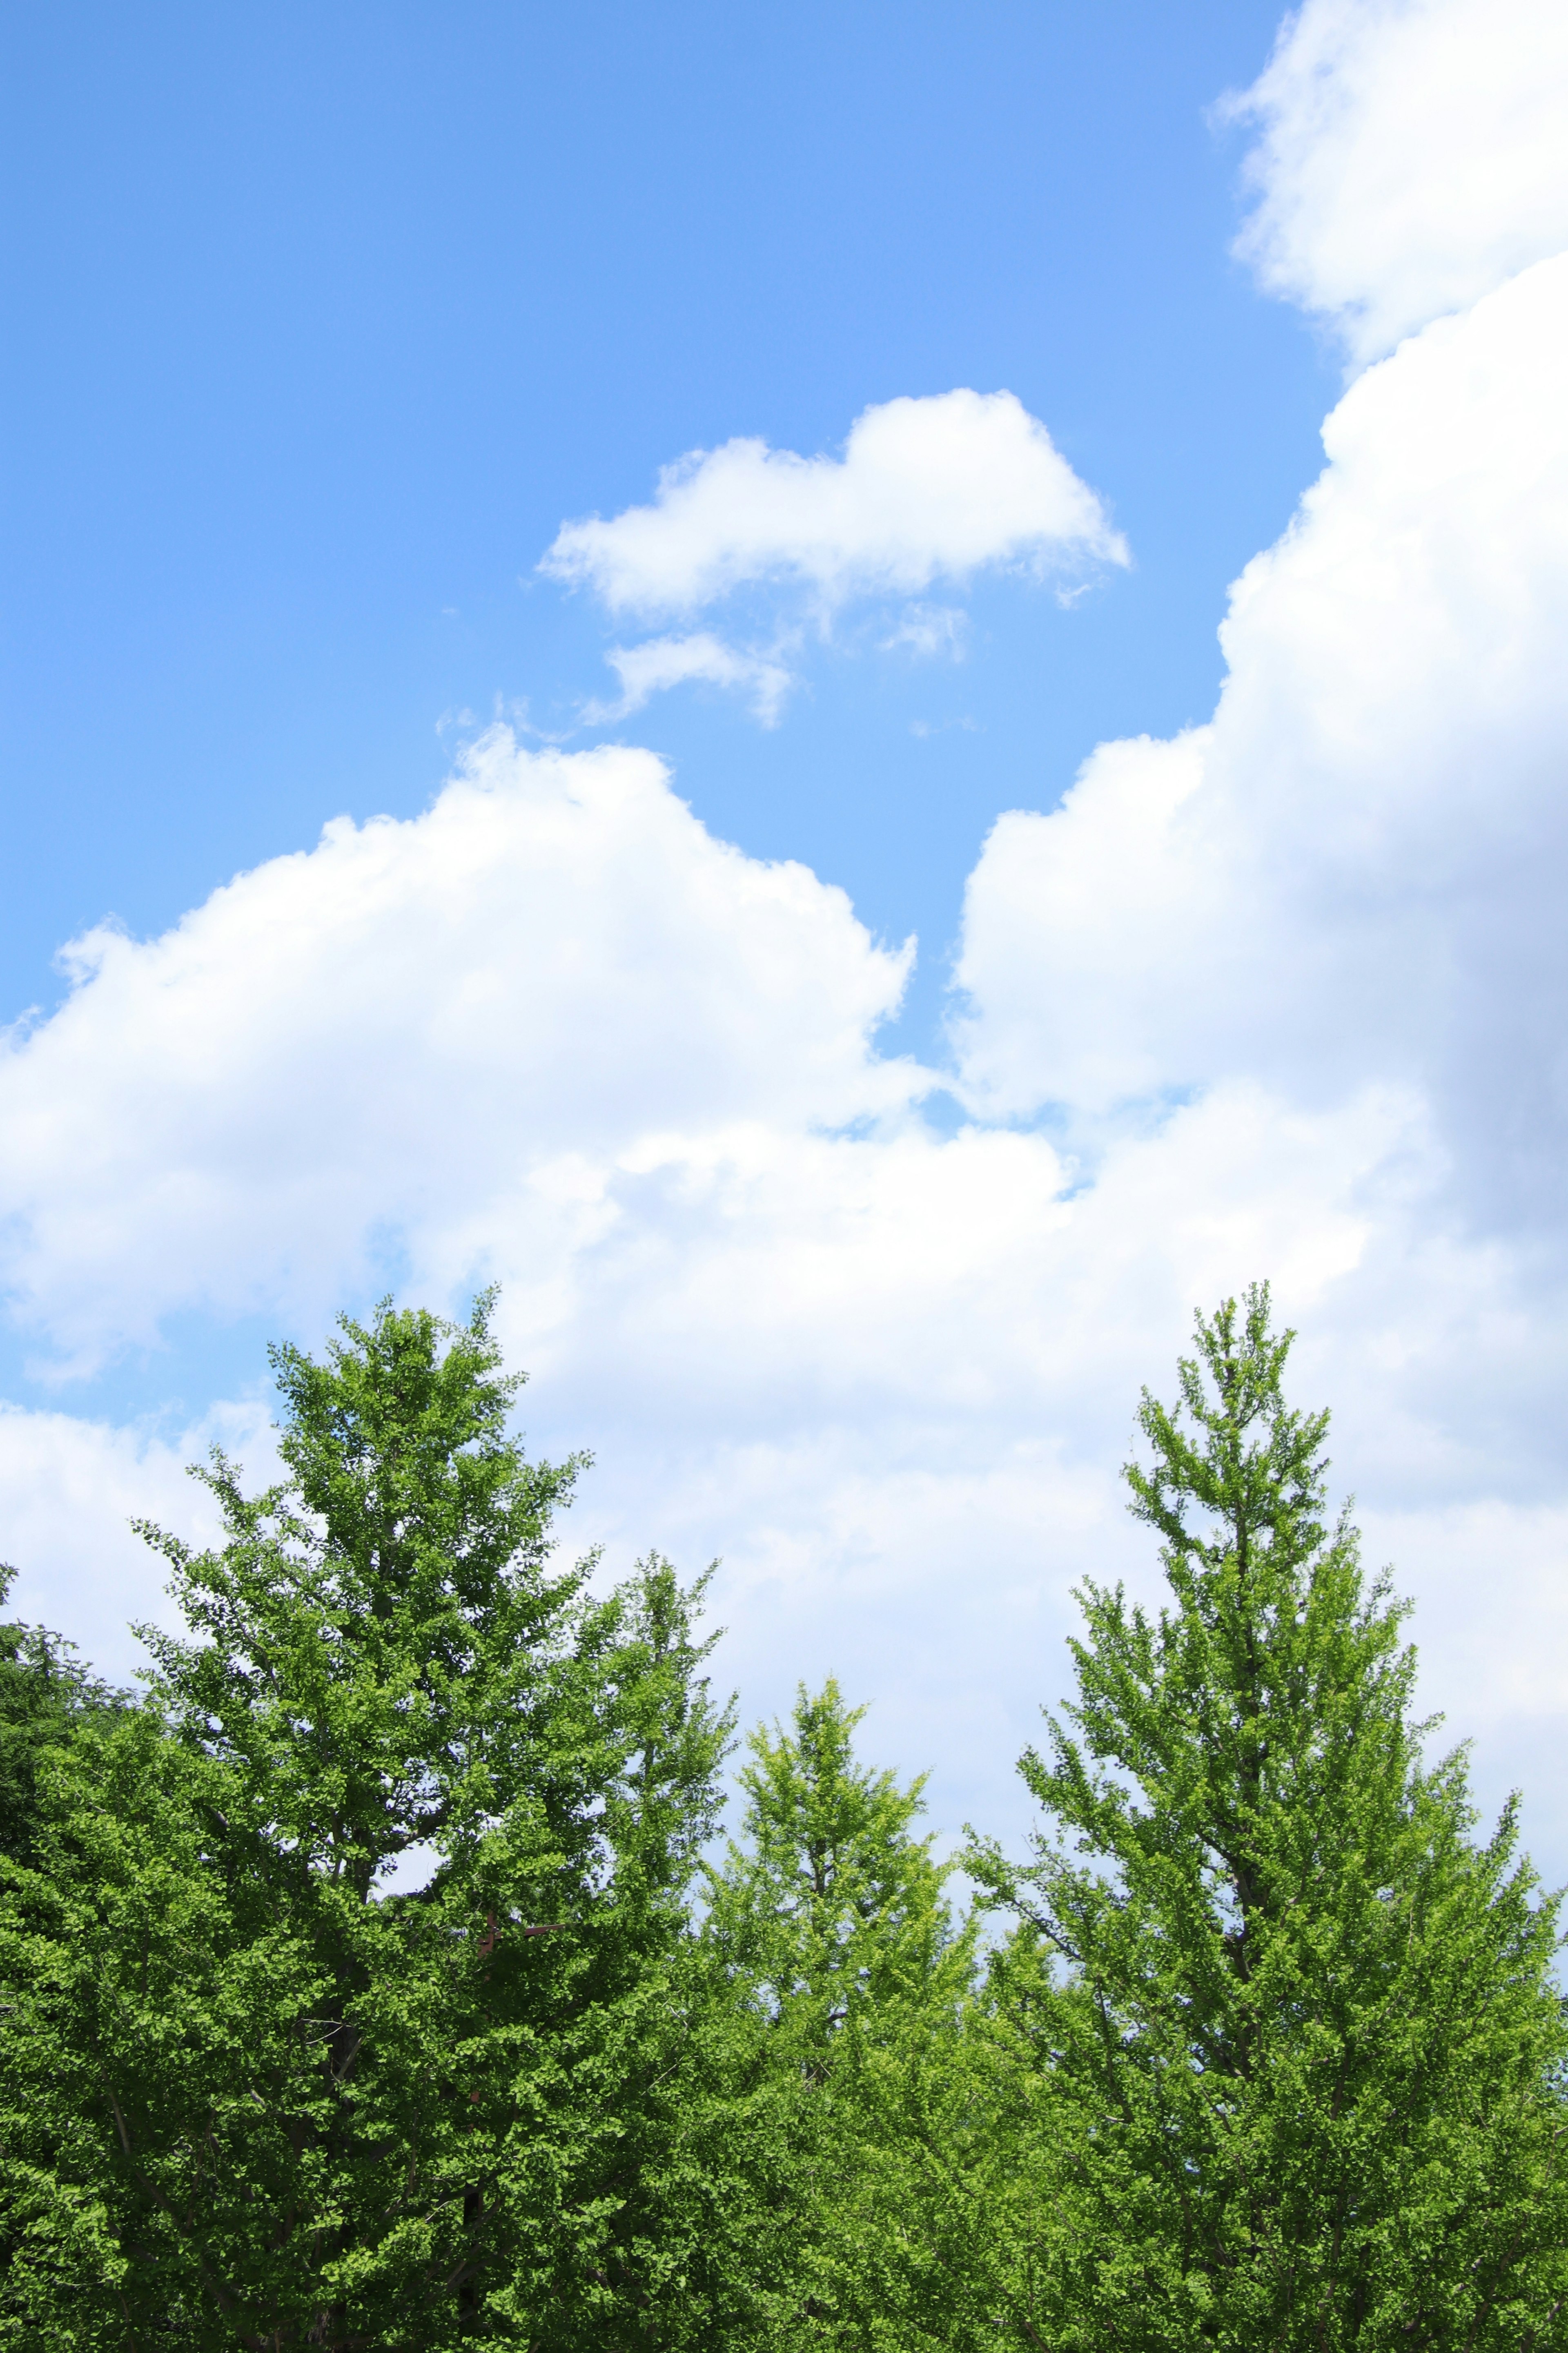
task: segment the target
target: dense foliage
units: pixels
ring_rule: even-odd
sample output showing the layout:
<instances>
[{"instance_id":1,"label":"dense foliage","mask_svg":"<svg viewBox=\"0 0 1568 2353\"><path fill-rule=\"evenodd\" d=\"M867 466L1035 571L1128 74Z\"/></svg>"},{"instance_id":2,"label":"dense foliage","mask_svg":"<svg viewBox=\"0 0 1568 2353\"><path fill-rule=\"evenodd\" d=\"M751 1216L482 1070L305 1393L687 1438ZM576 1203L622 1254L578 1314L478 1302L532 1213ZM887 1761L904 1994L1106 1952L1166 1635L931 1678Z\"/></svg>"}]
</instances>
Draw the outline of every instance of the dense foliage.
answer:
<instances>
[{"instance_id":1,"label":"dense foliage","mask_svg":"<svg viewBox=\"0 0 1568 2353\"><path fill-rule=\"evenodd\" d=\"M153 1662L142 1698L110 1693L36 1629L0 1628L0 2345L59 2353L124 2348L1237 2348L1479 2352L1568 2343L1567 2029L1554 1984L1555 1911L1515 1852L1513 1815L1479 1840L1461 1757L1426 1762L1400 1609L1326 1508L1323 1417L1289 1408L1264 1291L1203 1321L1173 1409L1144 1398L1131 1507L1158 1536L1170 1599L1155 1616L1089 1583L1073 1698L1021 1766L1046 1824L1023 1860L976 1839L962 1859L980 1901L961 1919L911 1786L857 1757L858 1719L831 1680L748 1743L736 1839L718 1838L733 1713L712 1697L694 1586L654 1556L616 1589L556 1556L554 1526L581 1466L526 1461L483 1300L465 1326L386 1306L314 1358L279 1349L281 1481L258 1495L220 1455L200 1471L222 1514L223 1543L202 1553L155 1529L187 1631L143 1631Z\"/></svg>"}]
</instances>

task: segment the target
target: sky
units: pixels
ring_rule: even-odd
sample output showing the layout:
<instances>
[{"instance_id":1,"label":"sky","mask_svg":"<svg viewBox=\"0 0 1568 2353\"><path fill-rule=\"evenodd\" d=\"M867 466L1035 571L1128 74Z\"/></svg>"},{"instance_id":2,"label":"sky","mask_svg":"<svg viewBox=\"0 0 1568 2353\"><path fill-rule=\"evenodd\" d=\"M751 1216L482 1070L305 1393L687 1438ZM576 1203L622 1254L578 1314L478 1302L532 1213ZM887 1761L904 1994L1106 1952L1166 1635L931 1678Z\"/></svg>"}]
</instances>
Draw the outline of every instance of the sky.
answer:
<instances>
[{"instance_id":1,"label":"sky","mask_svg":"<svg viewBox=\"0 0 1568 2353\"><path fill-rule=\"evenodd\" d=\"M385 1290L450 1309L493 1280L531 1448L595 1453L570 1533L619 1567L655 1546L693 1571L719 1555L720 1671L754 1717L831 1671L870 1706L870 1751L930 1780L932 1823L1024 1831L1014 1758L1064 1690L1078 1578L1158 1579L1118 1485L1142 1384L1168 1390L1195 1310L1262 1276L1296 1327L1302 1401L1333 1407L1335 1479L1414 1606L1426 1700L1473 1748L1481 1802L1523 1786L1527 1832L1548 1874L1568 1873L1564 1131L1568 520L1568 18L1535 0L1310 0L1289 19L1252 5L542 8L36 10L5 27L4 924L0 928L0 1541L20 1604L119 1675L138 1662L127 1620L169 1608L129 1517L205 1532L184 1464L216 1439L266 1473L268 1338L314 1344Z\"/></svg>"}]
</instances>

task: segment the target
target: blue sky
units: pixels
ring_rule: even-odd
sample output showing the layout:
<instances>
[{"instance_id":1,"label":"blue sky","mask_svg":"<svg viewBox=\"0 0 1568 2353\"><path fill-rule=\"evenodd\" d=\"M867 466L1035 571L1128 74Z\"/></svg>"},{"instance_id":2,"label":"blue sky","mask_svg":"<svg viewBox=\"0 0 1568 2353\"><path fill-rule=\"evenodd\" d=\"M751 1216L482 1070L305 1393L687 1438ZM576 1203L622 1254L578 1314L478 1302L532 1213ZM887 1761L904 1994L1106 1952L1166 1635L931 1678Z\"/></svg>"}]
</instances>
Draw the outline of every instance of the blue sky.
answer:
<instances>
[{"instance_id":1,"label":"blue sky","mask_svg":"<svg viewBox=\"0 0 1568 2353\"><path fill-rule=\"evenodd\" d=\"M1299 1392L1335 1407L1335 1472L1416 1605L1426 1700L1474 1741L1485 1800L1519 1781L1547 1869L1568 1871L1568 1489L1559 1432L1568 1360L1568 18L1558 0L1310 0L1281 26L1268 7L421 8L37 9L5 26L6 587L0 1071L0 1540L23 1608L129 1673L128 1617L166 1607L132 1514L204 1533L183 1465L216 1439L268 1468L267 1338L313 1343L382 1287L454 1308L491 1279L533 1446L596 1454L572 1530L618 1568L653 1545L692 1569L719 1554L727 1668L752 1715L831 1670L872 1707L879 1754L931 1777L935 1820L1022 1826L1012 1760L1060 1687L1078 1577L1156 1575L1117 1485L1141 1385L1165 1386L1195 1309L1262 1275L1300 1332Z\"/></svg>"},{"instance_id":2,"label":"blue sky","mask_svg":"<svg viewBox=\"0 0 1568 2353\"><path fill-rule=\"evenodd\" d=\"M799 857L847 888L873 928L927 948L910 1026L926 1033L963 879L997 810L1050 800L1099 739L1206 716L1221 674L1215 635L1227 582L1282 526L1315 466L1335 361L1300 314L1267 299L1231 257L1240 137L1210 127L1210 101L1259 70L1275 30L1265 5L753 9L478 6L27 11L10 21L5 132L9 595L4 755L9 833L1 972L6 1012L54 1000L59 942L110 912L139 934L159 929L239 867L309 842L327 816L422 807L446 767L443 715L518 704L552 731L604 687L602 614L531 575L563 519L646 499L663 463L741 433L807 453L834 448L868 404L961 385L1013 389L1115 512L1136 563L1070 611L1011 578L982 585L965 661L939 667L862 653L816 661L784 729L763 734L730 700L699 690L668 695L641 725L702 818L757 855Z\"/></svg>"}]
</instances>

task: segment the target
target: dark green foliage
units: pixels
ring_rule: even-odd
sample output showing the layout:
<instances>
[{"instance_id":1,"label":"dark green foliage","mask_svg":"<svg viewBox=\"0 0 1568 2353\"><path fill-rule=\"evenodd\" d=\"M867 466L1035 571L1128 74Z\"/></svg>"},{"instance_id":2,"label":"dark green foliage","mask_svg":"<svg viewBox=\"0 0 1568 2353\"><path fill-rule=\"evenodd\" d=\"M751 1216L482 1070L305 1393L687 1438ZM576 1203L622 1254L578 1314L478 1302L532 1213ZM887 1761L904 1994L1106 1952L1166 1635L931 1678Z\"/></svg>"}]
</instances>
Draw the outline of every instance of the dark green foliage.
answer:
<instances>
[{"instance_id":1,"label":"dark green foliage","mask_svg":"<svg viewBox=\"0 0 1568 2353\"><path fill-rule=\"evenodd\" d=\"M548 1533L577 1468L527 1465L504 1429L515 1384L500 1378L483 1302L468 1328L385 1308L319 1362L279 1350L285 1482L253 1499L221 1458L204 1474L224 1510L226 1544L202 1556L157 1533L195 1641L146 1633L159 1672L149 1704L72 1746L49 1783L51 1868L18 1873L6 1921L8 1976L20 1991L6 2126L14 2223L24 2242L10 2285L11 2341L23 2344L337 2345L435 2349L473 2335L538 2347L638 2341L653 2305L679 2306L658 2201L673 2120L650 2093L689 2040L685 1886L710 1824L729 1718L708 1701L688 1597L657 1560L605 1603L589 1598L586 1567L553 1569ZM422 1847L435 1867L418 1893L384 1893L385 1869Z\"/></svg>"},{"instance_id":2,"label":"dark green foliage","mask_svg":"<svg viewBox=\"0 0 1568 2353\"><path fill-rule=\"evenodd\" d=\"M923 1809L921 1779L908 1786L858 1761L853 1738L865 1708L849 1709L831 1678L818 1695L801 1688L789 1726L754 1731L740 1781L746 1800L741 1834L710 1876L707 1936L752 2029L753 2116L765 2118L752 2191L773 2253L760 2341L779 2347L927 2341L886 2331L900 2302L910 2306L906 2265L887 2263L886 2232L904 2229L903 2203L922 2158L907 2127L921 2079L950 2059L973 1965L972 1937L954 1929L944 1890L951 1872L913 1828Z\"/></svg>"},{"instance_id":3,"label":"dark green foliage","mask_svg":"<svg viewBox=\"0 0 1568 2353\"><path fill-rule=\"evenodd\" d=\"M1158 1533L1173 1604L1152 1619L1117 1590L1086 1587L1087 1637L1073 1645L1079 1697L1021 1769L1057 1827L1022 1871L982 1848L971 1866L1023 1923L994 1965L989 2001L1017 2083L1017 2129L1037 2119L1036 2211L1022 2217L1014 2281L1020 2339L1089 2347L1514 2348L1556 2340L1568 2281L1562 2006L1552 1982L1556 1912L1515 1855L1513 1812L1478 1847L1460 1755L1427 1768L1409 1708L1415 1665L1384 1579L1363 1579L1353 1529L1324 1517L1325 1417L1289 1409L1280 1386L1290 1335L1272 1335L1262 1289L1204 1323L1173 1412L1145 1396L1140 1419L1153 1460L1129 1472L1134 1512Z\"/></svg>"},{"instance_id":4,"label":"dark green foliage","mask_svg":"<svg viewBox=\"0 0 1568 2353\"><path fill-rule=\"evenodd\" d=\"M70 1643L43 1629L14 1623L0 1623L0 1854L22 1863L38 1861L43 1820L38 1778L47 1755L66 1746L78 1729L125 1705L125 1697L95 1679L78 1659ZM6 1598L16 1571L0 1563L0 1603Z\"/></svg>"}]
</instances>

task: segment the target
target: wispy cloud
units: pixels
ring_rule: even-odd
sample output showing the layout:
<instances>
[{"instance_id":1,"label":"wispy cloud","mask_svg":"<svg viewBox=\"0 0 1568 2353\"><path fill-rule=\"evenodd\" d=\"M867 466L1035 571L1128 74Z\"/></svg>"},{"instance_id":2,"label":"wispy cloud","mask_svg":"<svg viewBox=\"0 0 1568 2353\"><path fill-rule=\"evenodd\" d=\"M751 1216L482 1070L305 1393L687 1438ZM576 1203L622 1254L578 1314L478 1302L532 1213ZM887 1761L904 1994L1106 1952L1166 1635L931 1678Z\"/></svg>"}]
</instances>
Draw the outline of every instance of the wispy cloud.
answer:
<instances>
[{"instance_id":1,"label":"wispy cloud","mask_svg":"<svg viewBox=\"0 0 1568 2353\"><path fill-rule=\"evenodd\" d=\"M969 624L968 616L961 607L919 604L908 607L895 626L879 641L881 650L905 650L923 658L945 657L961 661L966 649Z\"/></svg>"},{"instance_id":2,"label":"wispy cloud","mask_svg":"<svg viewBox=\"0 0 1568 2353\"><path fill-rule=\"evenodd\" d=\"M582 717L588 725L613 723L642 709L654 694L686 683L705 683L742 692L749 698L753 713L764 726L776 726L784 699L794 682L792 672L775 655L749 652L731 647L708 631L652 638L635 646L611 648L605 659L620 681L621 694L610 702L592 701L584 707Z\"/></svg>"}]
</instances>

